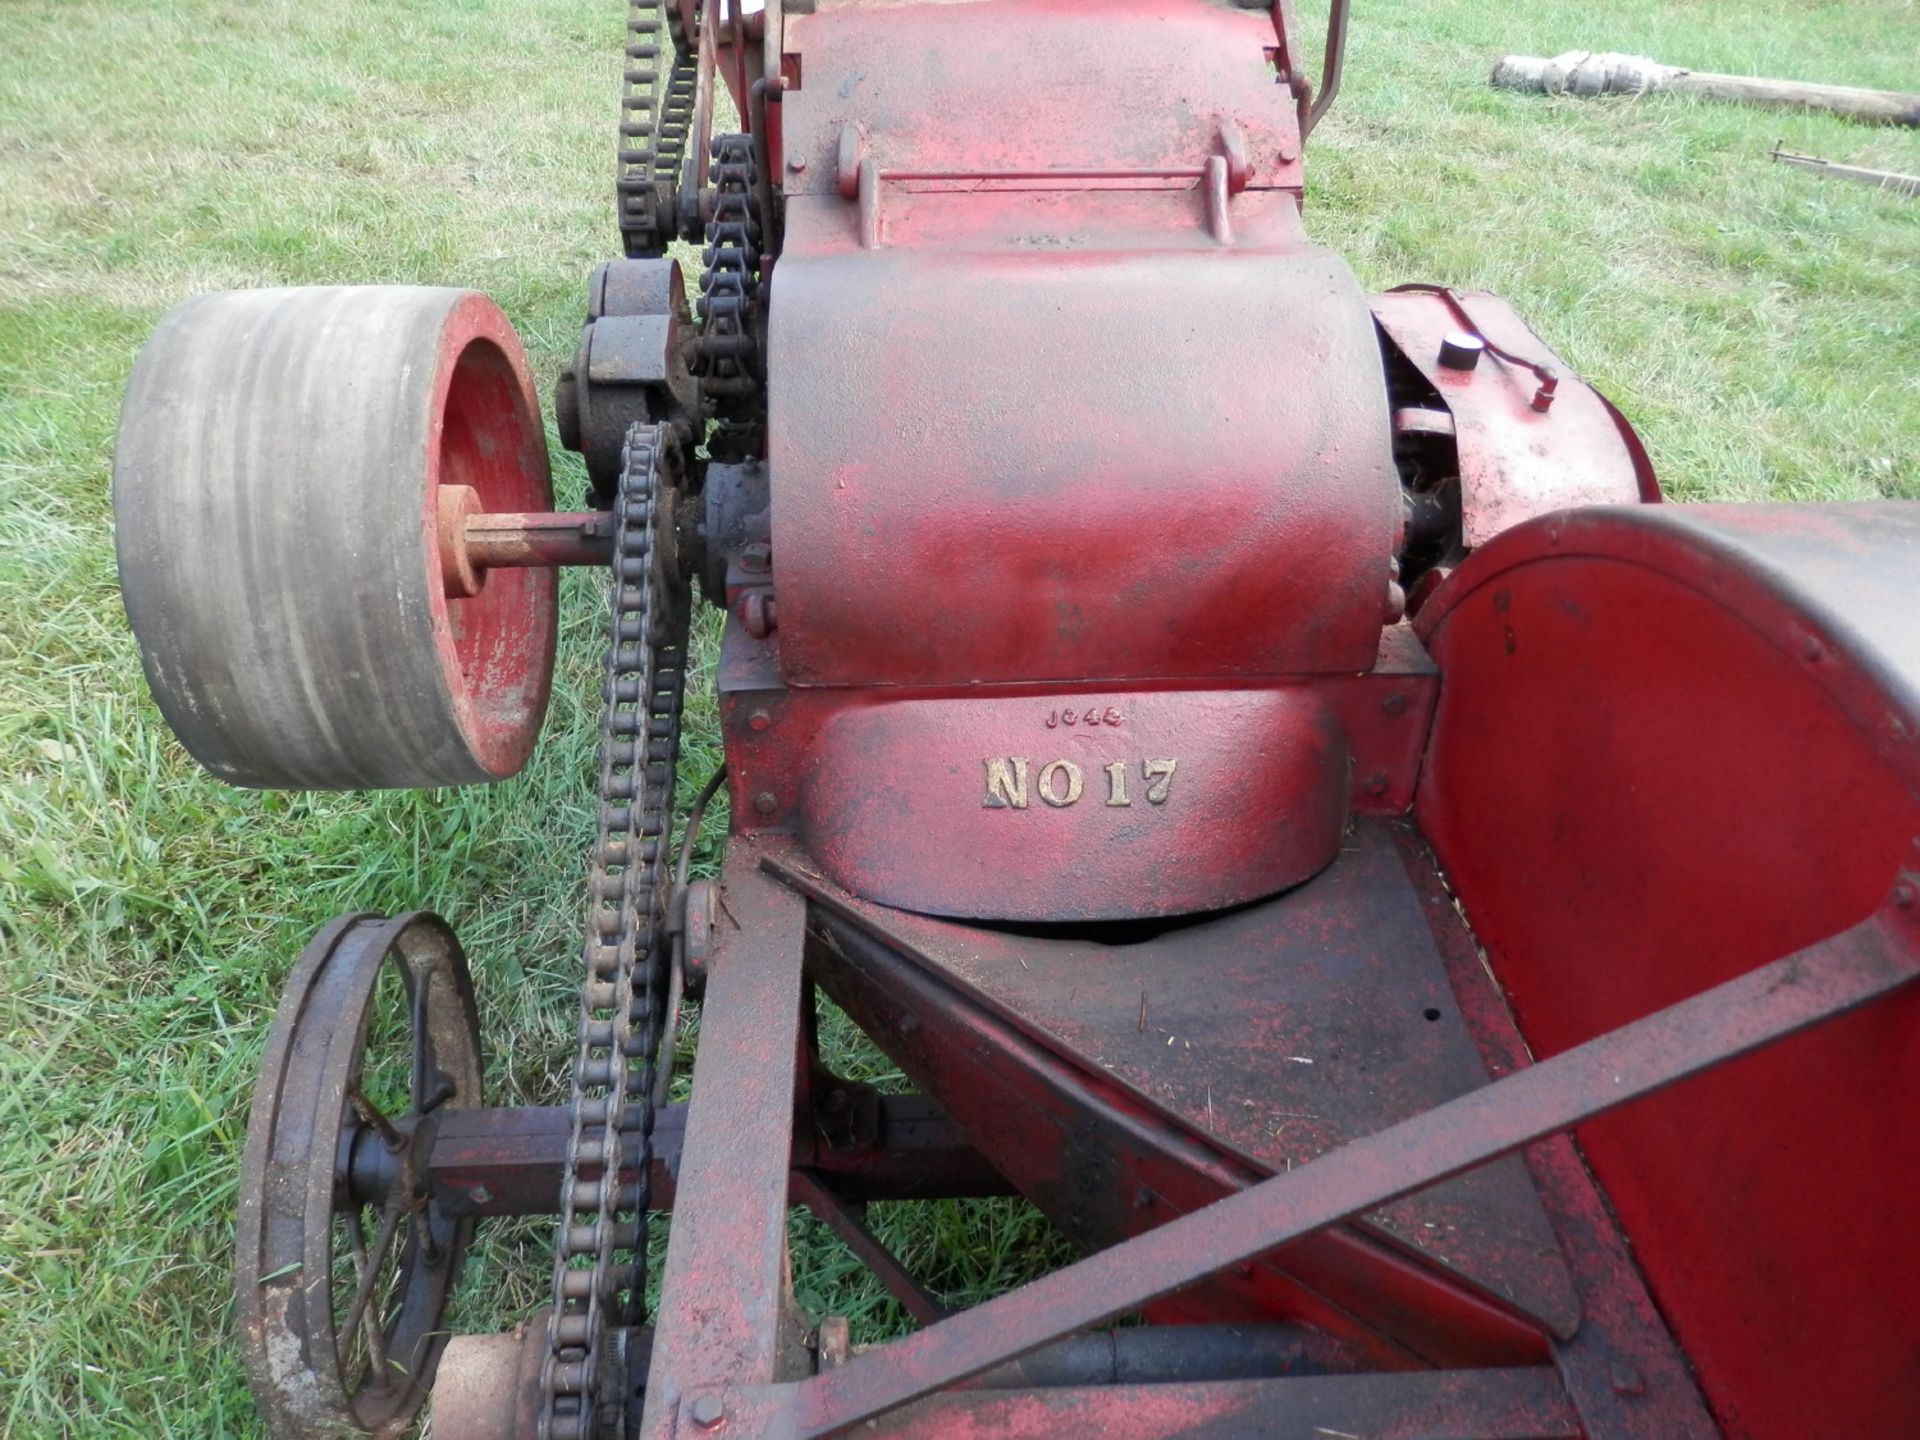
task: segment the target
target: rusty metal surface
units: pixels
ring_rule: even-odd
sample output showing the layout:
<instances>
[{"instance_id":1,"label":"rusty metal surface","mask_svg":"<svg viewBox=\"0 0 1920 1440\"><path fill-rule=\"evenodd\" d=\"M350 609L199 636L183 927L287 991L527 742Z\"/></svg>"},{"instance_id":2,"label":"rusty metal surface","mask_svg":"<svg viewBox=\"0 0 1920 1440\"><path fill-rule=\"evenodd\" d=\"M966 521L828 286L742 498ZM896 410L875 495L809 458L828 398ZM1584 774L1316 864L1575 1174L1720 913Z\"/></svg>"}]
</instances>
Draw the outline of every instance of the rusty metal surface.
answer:
<instances>
[{"instance_id":1,"label":"rusty metal surface","mask_svg":"<svg viewBox=\"0 0 1920 1440\"><path fill-rule=\"evenodd\" d=\"M1371 296L1372 313L1382 330L1437 391L1453 416L1460 466L1462 538L1472 548L1526 519L1570 506L1637 502L1647 496L1652 477L1623 419L1532 332L1503 299L1483 293L1461 294L1457 301L1485 339L1531 365L1547 367L1556 377L1549 407L1537 410L1533 402L1543 383L1536 372L1486 354L1473 370L1451 369L1439 361L1442 342L1463 325L1441 294L1412 288Z\"/></svg>"},{"instance_id":2,"label":"rusty metal surface","mask_svg":"<svg viewBox=\"0 0 1920 1440\"><path fill-rule=\"evenodd\" d=\"M920 911L981 917L1074 920L1197 910L1270 892L1313 869L1312 812L1253 808L1243 791L1260 782L1296 787L1311 775L1276 773L1259 751L1273 741L1259 717L1329 714L1350 761L1340 800L1363 814L1398 814L1409 806L1439 677L1409 626L1384 629L1373 668L1361 674L1288 681L1263 690L1207 692L1031 687L987 701L933 693L790 689L781 682L774 640L755 640L735 618L724 633L718 681L737 831L805 829L816 861L848 889ZM1026 808L986 806L987 764L1002 759L1014 784L1020 757L1028 760ZM1063 758L1080 768L1081 793L1071 805L1051 805L1037 795L1042 770ZM1177 762L1161 805L1152 804L1144 765L1151 759ZM1111 806L1114 761L1123 763L1126 806ZM833 752L822 736L838 724L849 728ZM1311 794L1321 822L1337 797ZM1064 799L1070 776L1056 773L1051 794Z\"/></svg>"},{"instance_id":3,"label":"rusty metal surface","mask_svg":"<svg viewBox=\"0 0 1920 1440\"><path fill-rule=\"evenodd\" d=\"M1342 81L1350 5L1348 0L1330 0L1319 89L1301 125L1302 142L1308 137L1336 100ZM1276 4L1276 14L1285 15L1289 7Z\"/></svg>"},{"instance_id":4,"label":"rusty metal surface","mask_svg":"<svg viewBox=\"0 0 1920 1440\"><path fill-rule=\"evenodd\" d=\"M935 1397L861 1428L865 1436L923 1440L960 1435L990 1435L1015 1440L1052 1440L1063 1435L1098 1435L1113 1440L1160 1440L1170 1435L1240 1440L1554 1440L1576 1440L1582 1433L1550 1369L1509 1369L1356 1376L1334 1376L958 1394ZM724 1396L728 1434L760 1440L795 1440L811 1432L789 1412L784 1392L762 1391Z\"/></svg>"},{"instance_id":5,"label":"rusty metal surface","mask_svg":"<svg viewBox=\"0 0 1920 1440\"><path fill-rule=\"evenodd\" d=\"M1362 822L1327 872L1277 900L1124 944L1013 934L894 912L839 896L835 901L871 932L960 985L965 993L1103 1085L1120 1085L1163 1117L1248 1162L1255 1175L1284 1171L1486 1083L1486 1072L1448 991L1446 978L1392 840L1380 822ZM1518 1158L1489 1165L1365 1219L1373 1235L1441 1266L1559 1335L1573 1332L1580 1308L1545 1216Z\"/></svg>"},{"instance_id":6,"label":"rusty metal surface","mask_svg":"<svg viewBox=\"0 0 1920 1440\"><path fill-rule=\"evenodd\" d=\"M1606 1203L1571 1137L1562 1134L1534 1143L1523 1156L1581 1297L1583 1320L1573 1336L1553 1338L1553 1355L1569 1397L1589 1434L1616 1440L1720 1440L1690 1368L1656 1309ZM1462 1020L1495 1079L1534 1062L1428 847L1409 822L1393 826L1394 838L1445 966Z\"/></svg>"},{"instance_id":7,"label":"rusty metal surface","mask_svg":"<svg viewBox=\"0 0 1920 1440\"><path fill-rule=\"evenodd\" d=\"M1639 506L1551 516L1504 535L1457 570L1419 620L1447 677L1417 813L1536 1054L1549 1054L1869 913L1920 834L1920 590L1920 514L1909 504L1847 506ZM1920 1250L1903 1207L1887 1202L1920 1177L1920 1132L1906 1122L1907 1097L1920 1092L1920 997L1906 996L1747 1060L1646 1107L1582 1127L1578 1138L1720 1422L1759 1437L1895 1433L1920 1409L1920 1382L1909 1362L1920 1345Z\"/></svg>"},{"instance_id":8,"label":"rusty metal surface","mask_svg":"<svg viewBox=\"0 0 1920 1440\"><path fill-rule=\"evenodd\" d=\"M691 592L667 554L671 501L678 474L678 445L669 426L635 424L627 434L613 509L613 542L595 768L594 835L588 858L580 989L569 1090L570 1132L561 1176L559 1218L555 1228L540 1440L597 1440L604 1428L624 1431L634 1390L617 1346L619 1333L639 1325L647 1310L652 1125L669 986L666 919L677 755L687 662Z\"/></svg>"},{"instance_id":9,"label":"rusty metal surface","mask_svg":"<svg viewBox=\"0 0 1920 1440\"><path fill-rule=\"evenodd\" d=\"M610 517L605 511L547 513L480 513L469 516L456 543L463 547L469 563L480 571L491 568L605 565L612 556L612 529Z\"/></svg>"},{"instance_id":10,"label":"rusty metal surface","mask_svg":"<svg viewBox=\"0 0 1920 1440\"><path fill-rule=\"evenodd\" d=\"M413 1189L440 1112L475 1105L481 1095L478 1022L464 957L444 921L419 912L389 920L367 915L345 915L323 928L303 951L288 982L268 1040L250 1112L240 1181L235 1256L235 1327L256 1404L269 1425L284 1435L340 1431L392 1436L403 1431L427 1393L446 1334L439 1324L471 1230ZM409 1013L407 1109L388 1116L362 1088L380 973L389 962L399 968ZM373 1236L367 1234L360 1203L343 1194L336 1168L358 1123L389 1151L401 1182L375 1211Z\"/></svg>"},{"instance_id":11,"label":"rusty metal surface","mask_svg":"<svg viewBox=\"0 0 1920 1440\"><path fill-rule=\"evenodd\" d=\"M810 853L842 883L882 903L947 913L1026 920L1175 914L1239 904L1301 882L1327 864L1338 848L1347 813L1351 761L1336 719L1325 705L1297 691L1214 691L1056 697L905 700L844 710L821 728L800 798L798 830ZM1061 865L1067 856L1090 857L1093 868Z\"/></svg>"},{"instance_id":12,"label":"rusty metal surface","mask_svg":"<svg viewBox=\"0 0 1920 1440\"><path fill-rule=\"evenodd\" d=\"M717 927L677 1189L677 1204L700 1218L674 1232L664 1271L640 1435L671 1436L681 1398L697 1387L766 1383L782 1378L781 1322L786 1296L786 1229L796 1073L799 1054L805 907L800 897L761 873L754 844L738 840L730 847L720 881L721 901L735 922Z\"/></svg>"},{"instance_id":13,"label":"rusty metal surface","mask_svg":"<svg viewBox=\"0 0 1920 1440\"><path fill-rule=\"evenodd\" d=\"M1065 1334L1101 1323L1266 1250L1431 1184L1906 987L1920 977L1920 899L1911 883L1881 910L1856 927L1323 1156L1317 1160L874 1351L796 1387L798 1434L833 1435Z\"/></svg>"},{"instance_id":14,"label":"rusty metal surface","mask_svg":"<svg viewBox=\"0 0 1920 1440\"><path fill-rule=\"evenodd\" d=\"M1008 1178L1080 1248L1095 1251L1257 1184L1267 1173L1186 1126L1167 1120L1097 1072L1071 1064L965 996L930 967L844 919L822 912L818 981L916 1082L941 1096ZM1248 1265L1221 1272L1146 1311L1155 1323L1302 1321L1325 1333L1349 1368L1539 1363L1548 1355L1538 1327L1435 1267L1344 1225L1286 1246Z\"/></svg>"},{"instance_id":15,"label":"rusty metal surface","mask_svg":"<svg viewBox=\"0 0 1920 1440\"><path fill-rule=\"evenodd\" d=\"M610 502L621 470L626 434L633 424L669 422L681 443L691 449L698 429L699 400L689 365L696 334L688 304L686 283L677 260L659 258L610 261L596 267L587 284L586 319L575 354L557 378L554 407L556 427L563 446L582 453L593 489L603 502Z\"/></svg>"},{"instance_id":16,"label":"rusty metal surface","mask_svg":"<svg viewBox=\"0 0 1920 1440\"><path fill-rule=\"evenodd\" d=\"M1379 644L1399 502L1377 344L1364 300L1345 264L1305 240L1291 199L1247 192L1235 205L1236 244L1220 246L1179 194L1002 192L918 196L891 209L892 241L871 251L843 232L840 200L800 196L789 203L786 248L774 273L769 366L778 375L769 413L782 666L795 685L832 685L1246 677L1364 670ZM1249 358L1288 351L1314 354L1314 367L1290 372ZM927 598L902 624L903 579ZM911 424L879 426L875 414L913 416Z\"/></svg>"},{"instance_id":17,"label":"rusty metal surface","mask_svg":"<svg viewBox=\"0 0 1920 1440\"><path fill-rule=\"evenodd\" d=\"M463 1216L551 1215L558 1212L560 1174L571 1125L565 1106L457 1109L442 1114L421 1168L432 1200L445 1214ZM938 1107L922 1096L879 1096L876 1129L870 1145L840 1150L803 1140L795 1142L794 1165L831 1185L838 1197L853 1202L1008 1194L1009 1186ZM655 1122L649 1206L663 1210L672 1209L684 1137L686 1106L673 1104L660 1111ZM398 1170L384 1147L356 1143L352 1155L348 1192L364 1203L381 1204L398 1179Z\"/></svg>"},{"instance_id":18,"label":"rusty metal surface","mask_svg":"<svg viewBox=\"0 0 1920 1440\"><path fill-rule=\"evenodd\" d=\"M1315 1331L1298 1324L1194 1324L1123 1326L1071 1336L972 1377L959 1388L995 1390L1229 1380L1344 1372L1346 1358Z\"/></svg>"},{"instance_id":19,"label":"rusty metal surface","mask_svg":"<svg viewBox=\"0 0 1920 1440\"><path fill-rule=\"evenodd\" d=\"M876 162L889 170L1161 168L1190 165L1209 151L1215 114L1232 115L1244 127L1254 187L1300 188L1298 121L1291 94L1276 83L1268 54L1279 42L1271 12L1165 0L1052 0L1046 5L987 0L970 6L834 7L786 16L782 43L802 80L783 96L783 142L789 162L784 182L788 195L835 195L842 127L860 125Z\"/></svg>"},{"instance_id":20,"label":"rusty metal surface","mask_svg":"<svg viewBox=\"0 0 1920 1440\"><path fill-rule=\"evenodd\" d=\"M923 1325L936 1321L946 1313L945 1307L914 1278L901 1261L869 1230L859 1210L818 1179L800 1170L790 1175L790 1198L811 1210L880 1281L912 1318Z\"/></svg>"}]
</instances>

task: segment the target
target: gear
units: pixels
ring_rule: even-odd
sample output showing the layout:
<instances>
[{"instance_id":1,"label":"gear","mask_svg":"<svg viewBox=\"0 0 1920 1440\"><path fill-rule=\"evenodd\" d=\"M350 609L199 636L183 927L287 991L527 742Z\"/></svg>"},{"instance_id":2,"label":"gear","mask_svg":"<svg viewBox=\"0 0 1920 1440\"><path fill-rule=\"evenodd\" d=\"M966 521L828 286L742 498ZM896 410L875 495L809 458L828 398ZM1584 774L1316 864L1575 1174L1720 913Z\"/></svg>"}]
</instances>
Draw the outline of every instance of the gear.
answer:
<instances>
[{"instance_id":1,"label":"gear","mask_svg":"<svg viewBox=\"0 0 1920 1440\"><path fill-rule=\"evenodd\" d=\"M644 1310L648 1189L656 1067L666 966L664 940L669 840L691 599L670 557L669 476L679 448L668 426L637 424L630 428L617 493L596 831L588 889L589 917L571 1104L572 1130L565 1158L539 1428L540 1440L587 1440L624 1435L626 1406L635 1389L625 1371L623 1333L641 1322Z\"/></svg>"}]
</instances>

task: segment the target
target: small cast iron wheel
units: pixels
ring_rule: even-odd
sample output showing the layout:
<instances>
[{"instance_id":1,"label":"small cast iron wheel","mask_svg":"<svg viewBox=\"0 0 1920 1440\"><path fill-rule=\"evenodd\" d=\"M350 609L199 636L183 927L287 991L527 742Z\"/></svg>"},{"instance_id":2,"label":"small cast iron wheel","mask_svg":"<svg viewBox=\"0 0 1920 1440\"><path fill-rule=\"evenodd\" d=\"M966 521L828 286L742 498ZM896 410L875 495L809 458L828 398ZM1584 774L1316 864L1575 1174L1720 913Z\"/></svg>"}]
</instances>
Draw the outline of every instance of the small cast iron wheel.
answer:
<instances>
[{"instance_id":1,"label":"small cast iron wheel","mask_svg":"<svg viewBox=\"0 0 1920 1440\"><path fill-rule=\"evenodd\" d=\"M439 1112L480 1104L481 1078L477 1014L466 963L452 932L438 917L418 912L389 920L360 914L331 921L307 946L293 970L270 1033L251 1109L240 1191L236 1249L236 1298L239 1335L256 1403L274 1440L357 1434L392 1436L403 1430L424 1399L446 1337L440 1323L473 1223L450 1218L428 1201L423 1170Z\"/></svg>"},{"instance_id":2,"label":"small cast iron wheel","mask_svg":"<svg viewBox=\"0 0 1920 1440\"><path fill-rule=\"evenodd\" d=\"M552 569L494 569L466 596L441 570L441 489L486 511L552 510L546 442L523 353L507 320L487 297L468 291L419 287L338 287L231 292L198 296L173 309L142 350L125 394L114 459L116 540L124 600L151 688L168 723L194 757L229 784L263 788L409 787L497 780L517 772L529 755L547 704L555 645L557 580Z\"/></svg>"}]
</instances>

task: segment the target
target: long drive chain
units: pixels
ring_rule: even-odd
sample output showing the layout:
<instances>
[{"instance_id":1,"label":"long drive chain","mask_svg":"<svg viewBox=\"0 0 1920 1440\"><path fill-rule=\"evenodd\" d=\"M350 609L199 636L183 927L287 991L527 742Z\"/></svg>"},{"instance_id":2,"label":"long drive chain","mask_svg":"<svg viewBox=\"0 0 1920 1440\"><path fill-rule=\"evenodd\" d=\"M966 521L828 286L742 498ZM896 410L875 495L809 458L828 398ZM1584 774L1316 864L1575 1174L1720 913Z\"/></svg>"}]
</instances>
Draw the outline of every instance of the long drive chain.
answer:
<instances>
[{"instance_id":1,"label":"long drive chain","mask_svg":"<svg viewBox=\"0 0 1920 1440\"><path fill-rule=\"evenodd\" d=\"M709 176L713 184L711 211L705 229L697 313L701 323L694 367L703 392L721 426L707 442L714 459L736 461L755 458L759 455L760 381L759 316L763 237L757 190L757 170L753 137L730 133L712 137Z\"/></svg>"},{"instance_id":2,"label":"long drive chain","mask_svg":"<svg viewBox=\"0 0 1920 1440\"><path fill-rule=\"evenodd\" d=\"M681 174L693 117L698 61L693 38L684 33L676 0L629 0L617 160L616 191L618 222L628 258L660 257L677 229L674 199Z\"/></svg>"},{"instance_id":3,"label":"long drive chain","mask_svg":"<svg viewBox=\"0 0 1920 1440\"><path fill-rule=\"evenodd\" d=\"M572 1129L565 1158L542 1391L540 1440L620 1440L633 1387L614 1336L641 1323L645 1305L648 1181L666 959L663 947L669 836L687 648L687 603L664 564L661 496L673 437L666 426L635 424L628 432L614 512L614 544L600 742L597 822L590 872L582 999L572 1086Z\"/></svg>"}]
</instances>

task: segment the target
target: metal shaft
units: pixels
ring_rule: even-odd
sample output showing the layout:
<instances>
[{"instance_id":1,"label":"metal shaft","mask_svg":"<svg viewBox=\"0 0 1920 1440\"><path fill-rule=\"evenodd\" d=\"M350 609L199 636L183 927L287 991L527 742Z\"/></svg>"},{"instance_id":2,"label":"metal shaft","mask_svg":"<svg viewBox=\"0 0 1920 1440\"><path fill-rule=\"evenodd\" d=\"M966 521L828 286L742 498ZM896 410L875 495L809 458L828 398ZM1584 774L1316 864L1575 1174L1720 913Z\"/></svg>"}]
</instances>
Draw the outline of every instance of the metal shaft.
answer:
<instances>
[{"instance_id":1,"label":"metal shaft","mask_svg":"<svg viewBox=\"0 0 1920 1440\"><path fill-rule=\"evenodd\" d=\"M476 568L571 566L604 565L610 560L612 551L611 517L604 511L476 514L467 519L462 540L469 562Z\"/></svg>"}]
</instances>

